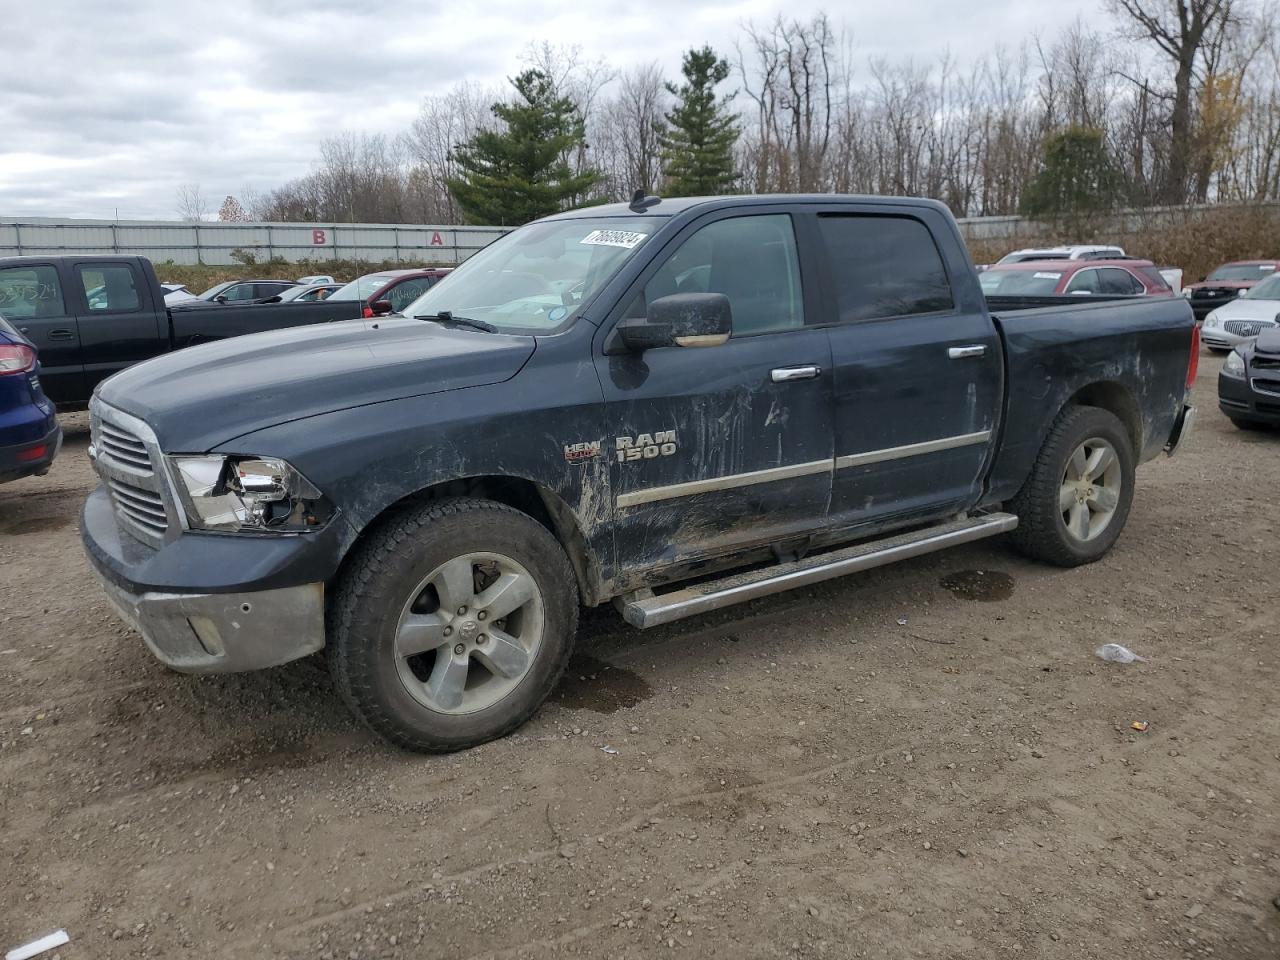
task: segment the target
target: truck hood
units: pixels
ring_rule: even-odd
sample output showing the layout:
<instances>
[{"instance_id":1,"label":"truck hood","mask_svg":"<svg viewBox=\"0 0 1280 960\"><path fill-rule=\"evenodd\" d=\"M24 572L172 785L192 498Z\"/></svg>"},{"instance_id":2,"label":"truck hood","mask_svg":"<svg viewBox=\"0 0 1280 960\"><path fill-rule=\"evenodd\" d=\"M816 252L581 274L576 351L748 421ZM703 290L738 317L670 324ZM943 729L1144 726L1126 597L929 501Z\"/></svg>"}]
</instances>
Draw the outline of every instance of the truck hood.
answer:
<instances>
[{"instance_id":1,"label":"truck hood","mask_svg":"<svg viewBox=\"0 0 1280 960\"><path fill-rule=\"evenodd\" d=\"M95 392L101 401L147 421L166 452L203 452L244 434L283 423L355 406L501 382L514 376L534 352L535 338L444 328L431 322L397 316L296 327L235 338L180 350L131 367L104 381Z\"/></svg>"}]
</instances>

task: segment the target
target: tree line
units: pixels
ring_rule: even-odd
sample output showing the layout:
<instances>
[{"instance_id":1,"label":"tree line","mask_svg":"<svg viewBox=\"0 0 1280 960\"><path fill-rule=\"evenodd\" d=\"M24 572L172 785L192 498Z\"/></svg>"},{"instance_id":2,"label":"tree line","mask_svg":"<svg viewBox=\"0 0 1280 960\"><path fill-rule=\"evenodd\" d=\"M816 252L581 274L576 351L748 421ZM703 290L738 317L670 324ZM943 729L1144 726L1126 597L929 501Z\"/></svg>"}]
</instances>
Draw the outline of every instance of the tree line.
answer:
<instances>
[{"instance_id":1,"label":"tree line","mask_svg":"<svg viewBox=\"0 0 1280 960\"><path fill-rule=\"evenodd\" d=\"M1100 30L1080 20L1060 34L1037 38L1017 48L996 48L962 66L949 54L933 62L856 58L851 38L825 14L744 25L732 49L695 48L685 52L680 78L667 79L655 63L619 69L576 48L532 45L505 90L464 82L424 100L410 129L397 136L347 132L323 140L313 172L262 195L240 197L247 214L264 220L517 224L566 207L629 198L636 189L670 196L733 192L842 192L936 197L962 217L1021 213L1044 217L1132 206L1280 199L1280 44L1262 0L1106 0L1114 25Z\"/></svg>"}]
</instances>

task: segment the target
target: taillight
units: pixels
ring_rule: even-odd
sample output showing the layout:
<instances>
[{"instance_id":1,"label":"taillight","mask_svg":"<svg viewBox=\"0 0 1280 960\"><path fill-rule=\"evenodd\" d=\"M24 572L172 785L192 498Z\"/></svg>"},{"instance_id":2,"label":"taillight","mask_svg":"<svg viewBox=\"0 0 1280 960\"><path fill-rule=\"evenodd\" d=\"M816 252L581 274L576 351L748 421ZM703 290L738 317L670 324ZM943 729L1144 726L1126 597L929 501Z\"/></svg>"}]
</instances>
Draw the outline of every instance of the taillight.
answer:
<instances>
[{"instance_id":1,"label":"taillight","mask_svg":"<svg viewBox=\"0 0 1280 960\"><path fill-rule=\"evenodd\" d=\"M1200 336L1200 328L1196 325L1192 325L1191 349L1187 373L1186 386L1189 391L1194 385L1198 372L1198 366L1201 349Z\"/></svg>"},{"instance_id":2,"label":"taillight","mask_svg":"<svg viewBox=\"0 0 1280 960\"><path fill-rule=\"evenodd\" d=\"M0 376L14 374L28 373L34 369L36 362L36 351L30 347L22 344L0 344Z\"/></svg>"}]
</instances>

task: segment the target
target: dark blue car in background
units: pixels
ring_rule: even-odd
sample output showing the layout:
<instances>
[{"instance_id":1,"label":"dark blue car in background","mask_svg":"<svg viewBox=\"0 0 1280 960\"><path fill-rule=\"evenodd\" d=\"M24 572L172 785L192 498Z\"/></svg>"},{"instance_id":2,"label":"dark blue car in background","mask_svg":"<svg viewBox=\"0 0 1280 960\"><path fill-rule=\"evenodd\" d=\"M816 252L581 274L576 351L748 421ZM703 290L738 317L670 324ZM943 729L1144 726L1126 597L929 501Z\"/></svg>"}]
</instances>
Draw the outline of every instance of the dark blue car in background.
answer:
<instances>
[{"instance_id":1,"label":"dark blue car in background","mask_svg":"<svg viewBox=\"0 0 1280 960\"><path fill-rule=\"evenodd\" d=\"M0 317L0 483L47 472L61 444L62 434L57 422L54 405L45 395L40 385L38 357L34 346L4 319Z\"/></svg>"}]
</instances>

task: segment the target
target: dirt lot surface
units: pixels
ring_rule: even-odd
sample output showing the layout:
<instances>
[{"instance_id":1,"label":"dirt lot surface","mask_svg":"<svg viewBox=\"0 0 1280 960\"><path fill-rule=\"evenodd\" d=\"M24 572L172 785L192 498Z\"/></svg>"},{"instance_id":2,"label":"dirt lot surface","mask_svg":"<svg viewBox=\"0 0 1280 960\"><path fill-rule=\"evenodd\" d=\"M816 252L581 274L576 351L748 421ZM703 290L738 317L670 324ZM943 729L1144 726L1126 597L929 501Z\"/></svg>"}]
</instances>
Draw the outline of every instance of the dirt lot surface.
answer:
<instances>
[{"instance_id":1,"label":"dirt lot surface","mask_svg":"<svg viewBox=\"0 0 1280 960\"><path fill-rule=\"evenodd\" d=\"M1280 692L1276 490L1280 488L1280 434L1240 433L1215 408L1216 361L1206 356L1196 394L1203 415L1187 451L1144 467L1127 533L1106 561L1070 572L1033 565L993 541L637 635L610 610L586 616L580 654L556 700L516 736L456 756L422 758L387 748L349 718L321 669L308 662L257 675L194 679L165 671L115 617L90 577L77 540L77 509L92 484L84 416L66 418L68 444L50 476L0 487L0 950L62 927L73 938L60 957L345 958L586 957L1280 957L1280 828ZM1109 640L1133 647L1149 664L1102 664L1092 651Z\"/></svg>"}]
</instances>

